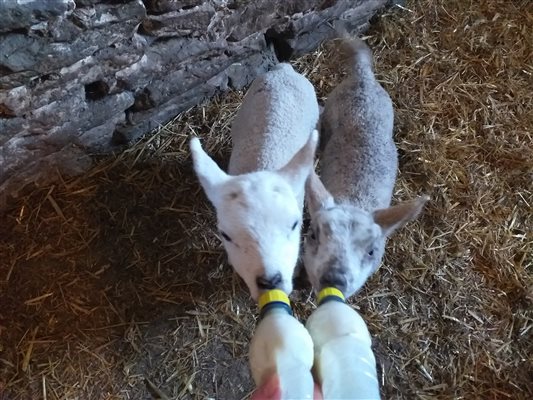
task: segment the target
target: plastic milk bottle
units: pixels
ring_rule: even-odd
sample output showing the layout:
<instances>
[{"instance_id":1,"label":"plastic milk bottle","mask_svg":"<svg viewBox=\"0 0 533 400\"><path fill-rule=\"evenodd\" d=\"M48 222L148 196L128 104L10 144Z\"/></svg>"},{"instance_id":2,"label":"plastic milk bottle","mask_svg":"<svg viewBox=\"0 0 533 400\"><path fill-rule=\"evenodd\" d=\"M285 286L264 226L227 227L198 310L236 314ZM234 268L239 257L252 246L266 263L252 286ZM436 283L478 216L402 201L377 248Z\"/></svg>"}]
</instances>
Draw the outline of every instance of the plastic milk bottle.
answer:
<instances>
[{"instance_id":1,"label":"plastic milk bottle","mask_svg":"<svg viewBox=\"0 0 533 400\"><path fill-rule=\"evenodd\" d=\"M345 298L340 290L331 287L320 290L318 297L318 307L311 315L307 321L306 326L314 342L315 360L315 372L317 380L322 389L324 400L332 399L369 400L380 399L379 386L377 376L375 357L371 348L371 338L366 324L360 315L349 305L345 303Z\"/></svg>"},{"instance_id":2,"label":"plastic milk bottle","mask_svg":"<svg viewBox=\"0 0 533 400\"><path fill-rule=\"evenodd\" d=\"M279 376L282 395L281 399L313 399L314 380L311 371L313 363L313 343L308 331L293 315L288 297L282 290L274 289L263 293L259 298L260 320L250 344L249 357L252 375L256 385L261 386L274 372Z\"/></svg>"}]
</instances>

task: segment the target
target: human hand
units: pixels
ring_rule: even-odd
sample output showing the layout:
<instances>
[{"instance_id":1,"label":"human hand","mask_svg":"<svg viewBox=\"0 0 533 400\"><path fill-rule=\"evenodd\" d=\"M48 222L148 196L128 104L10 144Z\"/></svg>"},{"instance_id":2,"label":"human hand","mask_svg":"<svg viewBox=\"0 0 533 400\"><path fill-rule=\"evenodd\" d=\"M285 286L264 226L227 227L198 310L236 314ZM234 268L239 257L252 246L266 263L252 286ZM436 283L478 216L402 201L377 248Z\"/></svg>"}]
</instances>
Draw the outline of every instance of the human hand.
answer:
<instances>
[{"instance_id":1,"label":"human hand","mask_svg":"<svg viewBox=\"0 0 533 400\"><path fill-rule=\"evenodd\" d=\"M254 391L252 395L250 400L281 400L281 390L280 381L278 375L274 374L266 380L264 384ZM320 389L315 382L313 400L324 400Z\"/></svg>"}]
</instances>

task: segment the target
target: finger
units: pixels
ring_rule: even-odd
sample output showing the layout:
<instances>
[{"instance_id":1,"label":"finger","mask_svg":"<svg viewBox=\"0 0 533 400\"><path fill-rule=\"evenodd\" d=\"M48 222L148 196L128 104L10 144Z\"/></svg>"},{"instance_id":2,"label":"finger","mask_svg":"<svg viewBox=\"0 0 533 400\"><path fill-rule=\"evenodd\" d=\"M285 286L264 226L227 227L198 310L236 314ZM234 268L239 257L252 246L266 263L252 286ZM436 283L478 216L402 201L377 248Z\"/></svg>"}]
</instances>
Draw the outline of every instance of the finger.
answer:
<instances>
[{"instance_id":1,"label":"finger","mask_svg":"<svg viewBox=\"0 0 533 400\"><path fill-rule=\"evenodd\" d=\"M323 396L320 388L315 382L314 388L313 399L316 400L323 400Z\"/></svg>"},{"instance_id":2,"label":"finger","mask_svg":"<svg viewBox=\"0 0 533 400\"><path fill-rule=\"evenodd\" d=\"M281 391L279 377L275 374L271 375L252 395L251 400L281 400Z\"/></svg>"}]
</instances>

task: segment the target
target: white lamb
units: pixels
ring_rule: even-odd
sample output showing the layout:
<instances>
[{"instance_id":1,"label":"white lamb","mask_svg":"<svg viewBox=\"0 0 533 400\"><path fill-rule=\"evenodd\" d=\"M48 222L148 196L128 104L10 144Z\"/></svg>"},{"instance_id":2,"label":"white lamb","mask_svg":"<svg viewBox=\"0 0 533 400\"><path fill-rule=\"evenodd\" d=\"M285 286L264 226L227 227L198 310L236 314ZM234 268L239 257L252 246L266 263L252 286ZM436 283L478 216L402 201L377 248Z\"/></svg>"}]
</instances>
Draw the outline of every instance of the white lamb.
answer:
<instances>
[{"instance_id":1,"label":"white lamb","mask_svg":"<svg viewBox=\"0 0 533 400\"><path fill-rule=\"evenodd\" d=\"M386 238L394 231L418 215L429 198L425 196L389 208L396 178L398 163L397 151L393 139L393 109L390 97L376 80L372 69L372 52L360 39L343 40L341 51L350 68L348 75L332 92L326 102L321 118L321 139L324 149L321 159L321 179L313 172L308 179L306 193L311 222L304 246L304 266L314 289L318 291L327 286L337 287L348 298L360 289L369 277L380 265L385 249Z\"/></svg>"},{"instance_id":2,"label":"white lamb","mask_svg":"<svg viewBox=\"0 0 533 400\"><path fill-rule=\"evenodd\" d=\"M318 103L313 86L307 79L295 71L290 64L283 63L254 81L247 93L233 123L231 133L233 145L228 175L203 151L199 139L193 138L190 143L195 171L207 196L216 209L219 231L230 262L247 285L253 298L257 299L262 290L278 288L289 294L292 290L292 277L299 253L300 235L306 179L312 170L318 134L315 130L319 115Z\"/></svg>"}]
</instances>

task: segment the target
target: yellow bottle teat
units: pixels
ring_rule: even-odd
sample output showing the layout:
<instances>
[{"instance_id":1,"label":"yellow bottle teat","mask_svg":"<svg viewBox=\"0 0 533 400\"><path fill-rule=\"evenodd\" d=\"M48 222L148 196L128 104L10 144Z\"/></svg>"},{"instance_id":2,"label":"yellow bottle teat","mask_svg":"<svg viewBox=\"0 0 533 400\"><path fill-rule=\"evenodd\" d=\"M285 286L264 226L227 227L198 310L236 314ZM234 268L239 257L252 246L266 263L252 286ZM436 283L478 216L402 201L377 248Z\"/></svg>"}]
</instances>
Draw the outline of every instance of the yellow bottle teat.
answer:
<instances>
[{"instance_id":1,"label":"yellow bottle teat","mask_svg":"<svg viewBox=\"0 0 533 400\"><path fill-rule=\"evenodd\" d=\"M258 300L258 307L262 317L267 310L271 308L277 307L281 307L287 310L288 313L292 315L292 311L289 298L287 294L281 290L277 289L273 289L265 292L261 294Z\"/></svg>"},{"instance_id":2,"label":"yellow bottle teat","mask_svg":"<svg viewBox=\"0 0 533 400\"><path fill-rule=\"evenodd\" d=\"M317 299L319 305L320 305L326 301L330 300L334 300L338 301L345 302L345 298L342 292L338 289L334 287L326 287L321 290L318 294Z\"/></svg>"}]
</instances>

